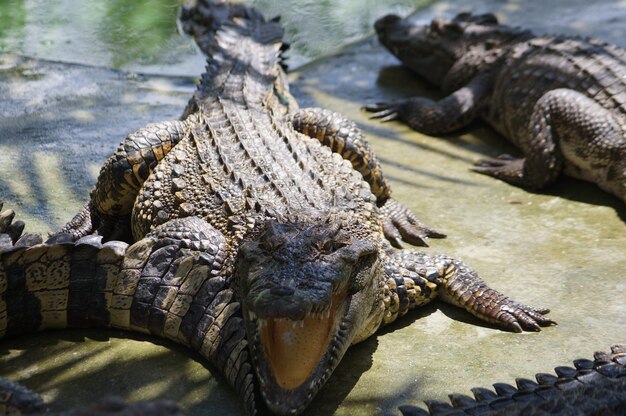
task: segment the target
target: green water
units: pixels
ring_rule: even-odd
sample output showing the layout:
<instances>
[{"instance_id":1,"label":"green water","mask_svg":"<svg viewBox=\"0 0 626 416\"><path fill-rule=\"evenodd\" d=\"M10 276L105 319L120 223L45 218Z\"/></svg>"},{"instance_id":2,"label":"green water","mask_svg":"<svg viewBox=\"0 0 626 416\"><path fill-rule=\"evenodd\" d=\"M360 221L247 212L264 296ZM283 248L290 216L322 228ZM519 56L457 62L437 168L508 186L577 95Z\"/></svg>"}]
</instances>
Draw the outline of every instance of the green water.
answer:
<instances>
[{"instance_id":1,"label":"green water","mask_svg":"<svg viewBox=\"0 0 626 416\"><path fill-rule=\"evenodd\" d=\"M11 52L33 57L145 72L194 75L202 68L203 61L189 40L180 36L175 22L180 0L0 0L0 52ZM398 0L383 2L374 0L332 1L303 0L299 1L258 0L251 3L269 17L280 15L292 47L289 53L291 66L297 66L371 34L373 20L389 12L407 14L430 0Z\"/></svg>"}]
</instances>

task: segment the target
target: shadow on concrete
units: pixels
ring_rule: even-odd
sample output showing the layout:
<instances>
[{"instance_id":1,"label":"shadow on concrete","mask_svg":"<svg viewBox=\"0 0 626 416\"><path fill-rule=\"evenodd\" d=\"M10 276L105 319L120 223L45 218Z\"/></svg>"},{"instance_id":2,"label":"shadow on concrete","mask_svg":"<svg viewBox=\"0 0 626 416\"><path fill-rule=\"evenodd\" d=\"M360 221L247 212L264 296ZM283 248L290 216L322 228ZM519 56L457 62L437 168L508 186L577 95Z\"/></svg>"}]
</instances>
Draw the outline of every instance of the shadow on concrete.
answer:
<instances>
[{"instance_id":1,"label":"shadow on concrete","mask_svg":"<svg viewBox=\"0 0 626 416\"><path fill-rule=\"evenodd\" d=\"M133 401L140 399L171 399L186 407L190 415L243 413L239 399L220 374L201 357L187 348L165 340L139 334L115 330L91 329L51 331L3 341L0 347L0 355L4 355L1 375L19 374L11 378L41 394L52 411L59 411L83 407L106 396L117 395ZM10 351L15 357L6 357Z\"/></svg>"},{"instance_id":2,"label":"shadow on concrete","mask_svg":"<svg viewBox=\"0 0 626 416\"><path fill-rule=\"evenodd\" d=\"M185 77L149 76L75 64L52 62L6 54L0 54L0 132L0 198L11 202L26 222L40 232L59 227L71 218L87 198L102 163L115 149L126 135L148 123L178 118L195 87L192 79Z\"/></svg>"}]
</instances>

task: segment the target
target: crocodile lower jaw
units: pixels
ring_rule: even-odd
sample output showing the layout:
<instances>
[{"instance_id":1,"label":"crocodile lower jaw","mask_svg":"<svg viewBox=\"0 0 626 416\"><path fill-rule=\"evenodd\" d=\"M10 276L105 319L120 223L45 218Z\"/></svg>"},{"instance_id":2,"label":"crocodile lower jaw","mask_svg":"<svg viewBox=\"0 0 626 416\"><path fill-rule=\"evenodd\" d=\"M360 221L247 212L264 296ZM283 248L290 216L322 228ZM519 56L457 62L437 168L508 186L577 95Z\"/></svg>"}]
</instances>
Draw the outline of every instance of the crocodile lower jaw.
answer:
<instances>
[{"instance_id":1,"label":"crocodile lower jaw","mask_svg":"<svg viewBox=\"0 0 626 416\"><path fill-rule=\"evenodd\" d=\"M335 294L327 311L320 313L309 313L301 320L295 321L283 318L273 318L263 319L252 316L248 324L256 329L254 336L250 337L252 353L260 386L260 391L266 404L274 414L297 414L303 411L330 376L350 344L346 320L350 298L345 295Z\"/></svg>"}]
</instances>

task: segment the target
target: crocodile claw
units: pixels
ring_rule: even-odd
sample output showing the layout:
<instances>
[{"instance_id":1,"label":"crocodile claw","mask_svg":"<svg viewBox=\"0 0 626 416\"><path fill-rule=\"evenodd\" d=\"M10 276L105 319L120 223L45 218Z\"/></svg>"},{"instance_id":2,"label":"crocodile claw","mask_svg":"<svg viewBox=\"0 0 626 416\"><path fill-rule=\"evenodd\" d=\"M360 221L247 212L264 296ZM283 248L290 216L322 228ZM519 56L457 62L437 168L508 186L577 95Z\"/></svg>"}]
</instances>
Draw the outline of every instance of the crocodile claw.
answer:
<instances>
[{"instance_id":1,"label":"crocodile claw","mask_svg":"<svg viewBox=\"0 0 626 416\"><path fill-rule=\"evenodd\" d=\"M369 118L372 119L378 119L382 122L392 121L401 119L400 113L401 103L399 102L377 102L379 103L368 104L363 106L362 109L372 113Z\"/></svg>"},{"instance_id":2,"label":"crocodile claw","mask_svg":"<svg viewBox=\"0 0 626 416\"><path fill-rule=\"evenodd\" d=\"M543 308L535 308L510 300L500 306L497 319L503 326L507 327L515 332L531 331L536 332L540 332L543 326L557 325L557 322L543 315L549 313L549 309Z\"/></svg>"},{"instance_id":3,"label":"crocodile claw","mask_svg":"<svg viewBox=\"0 0 626 416\"><path fill-rule=\"evenodd\" d=\"M475 163L475 167L471 168L472 171L499 179L514 185L525 186L525 182L523 178L524 158L514 158L509 155L502 155L497 158L489 159L481 159Z\"/></svg>"},{"instance_id":4,"label":"crocodile claw","mask_svg":"<svg viewBox=\"0 0 626 416\"><path fill-rule=\"evenodd\" d=\"M383 219L383 233L393 246L397 248L403 248L402 241L418 246L428 246L427 237L436 238L446 238L445 234L430 227L419 221L411 211L395 199L389 198L381 208Z\"/></svg>"},{"instance_id":5,"label":"crocodile claw","mask_svg":"<svg viewBox=\"0 0 626 416\"><path fill-rule=\"evenodd\" d=\"M5 246L12 246L19 240L22 235L25 225L24 221L17 221L13 222L16 213L11 209L1 211L4 203L0 200L0 247Z\"/></svg>"}]
</instances>

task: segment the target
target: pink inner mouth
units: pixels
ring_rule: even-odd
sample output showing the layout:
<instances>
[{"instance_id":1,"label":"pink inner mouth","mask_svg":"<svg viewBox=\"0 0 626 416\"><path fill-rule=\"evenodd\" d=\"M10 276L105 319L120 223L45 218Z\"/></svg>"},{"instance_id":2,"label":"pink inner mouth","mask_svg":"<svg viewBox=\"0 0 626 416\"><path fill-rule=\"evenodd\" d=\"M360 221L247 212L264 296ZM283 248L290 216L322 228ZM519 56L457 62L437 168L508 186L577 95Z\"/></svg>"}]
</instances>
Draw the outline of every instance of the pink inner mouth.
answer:
<instances>
[{"instance_id":1,"label":"pink inner mouth","mask_svg":"<svg viewBox=\"0 0 626 416\"><path fill-rule=\"evenodd\" d=\"M274 375L277 384L281 387L287 389L293 389L302 385L317 366L327 348L332 336L331 331L335 321L335 316L339 303L344 299L345 295L333 295L329 313L323 313L316 316L308 315L302 320L296 321L280 318L262 320L260 331L262 344L264 349L265 356Z\"/></svg>"}]
</instances>

